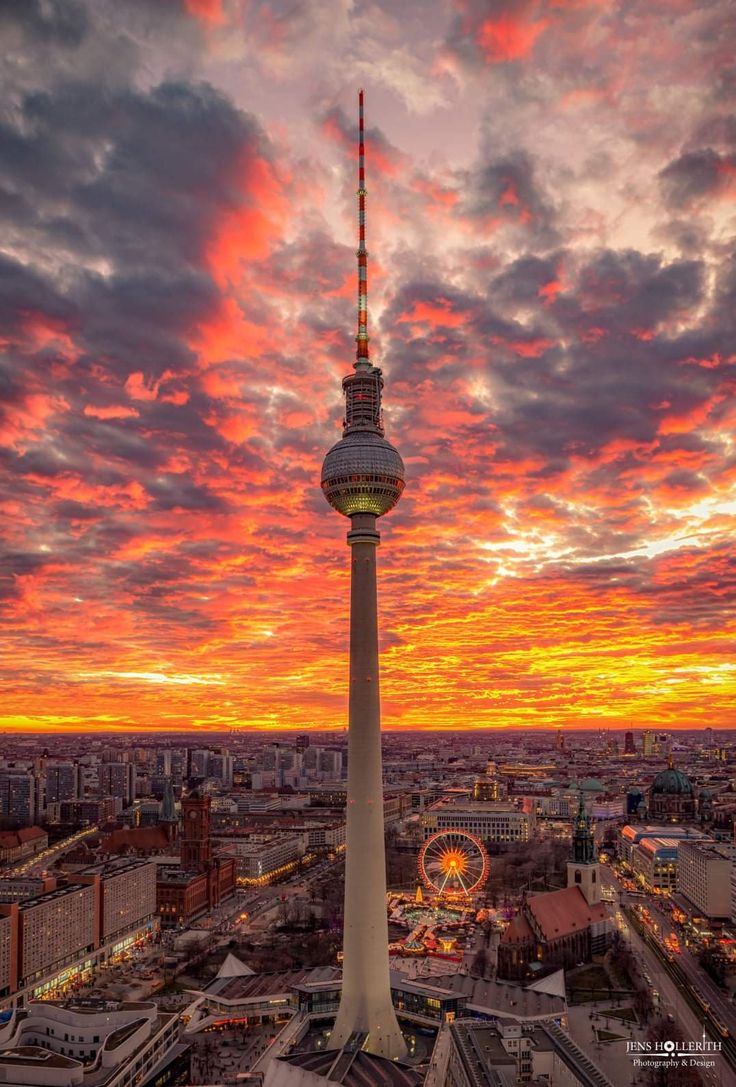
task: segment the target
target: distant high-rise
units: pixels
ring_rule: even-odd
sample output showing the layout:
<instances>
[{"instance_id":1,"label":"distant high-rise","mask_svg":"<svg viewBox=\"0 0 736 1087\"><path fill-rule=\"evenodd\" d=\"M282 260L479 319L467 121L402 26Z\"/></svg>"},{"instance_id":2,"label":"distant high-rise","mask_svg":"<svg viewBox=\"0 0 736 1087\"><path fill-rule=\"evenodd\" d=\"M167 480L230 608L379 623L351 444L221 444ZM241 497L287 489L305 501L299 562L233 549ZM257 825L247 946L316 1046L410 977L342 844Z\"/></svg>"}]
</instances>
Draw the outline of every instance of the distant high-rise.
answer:
<instances>
[{"instance_id":1,"label":"distant high-rise","mask_svg":"<svg viewBox=\"0 0 736 1087\"><path fill-rule=\"evenodd\" d=\"M24 827L33 824L38 815L38 787L36 779L33 774L21 771L3 771L0 775L0 817L10 826Z\"/></svg>"},{"instance_id":2,"label":"distant high-rise","mask_svg":"<svg viewBox=\"0 0 736 1087\"><path fill-rule=\"evenodd\" d=\"M208 765L210 753L208 749L190 749L189 756L189 768L188 773L191 778L206 778L208 771Z\"/></svg>"},{"instance_id":3,"label":"distant high-rise","mask_svg":"<svg viewBox=\"0 0 736 1087\"><path fill-rule=\"evenodd\" d=\"M389 971L380 720L376 553L380 538L375 520L396 506L404 487L404 467L400 456L384 437L381 403L383 384L381 370L370 363L367 328L367 253L365 241L365 196L363 91L359 94L359 171L358 324L355 372L342 380L346 404L342 439L328 451L323 465L321 485L329 504L352 521L347 538L351 551L350 661L348 745L348 782L342 996L330 1043L332 1050L342 1048L353 1035L368 1052L394 1059L405 1056L407 1048L392 1005Z\"/></svg>"},{"instance_id":4,"label":"distant high-rise","mask_svg":"<svg viewBox=\"0 0 736 1087\"><path fill-rule=\"evenodd\" d=\"M635 746L633 732L629 731L625 732L624 749L624 755L632 755L636 753L636 748Z\"/></svg>"},{"instance_id":5,"label":"distant high-rise","mask_svg":"<svg viewBox=\"0 0 736 1087\"><path fill-rule=\"evenodd\" d=\"M221 783L222 787L228 789L232 788L233 780L233 757L225 751L221 752L210 753L208 761L207 772L208 777L216 779Z\"/></svg>"},{"instance_id":6,"label":"distant high-rise","mask_svg":"<svg viewBox=\"0 0 736 1087\"><path fill-rule=\"evenodd\" d=\"M79 765L74 762L59 762L47 762L46 769L46 803L49 804L79 799L80 794L80 780Z\"/></svg>"},{"instance_id":7,"label":"distant high-rise","mask_svg":"<svg viewBox=\"0 0 736 1087\"><path fill-rule=\"evenodd\" d=\"M135 797L136 776L134 764L127 762L111 762L101 764L99 771L99 790L101 796L108 796L119 797L125 806L129 805Z\"/></svg>"},{"instance_id":8,"label":"distant high-rise","mask_svg":"<svg viewBox=\"0 0 736 1087\"><path fill-rule=\"evenodd\" d=\"M651 757L654 753L654 737L651 731L648 730L643 733L642 742L642 753L644 757Z\"/></svg>"}]
</instances>

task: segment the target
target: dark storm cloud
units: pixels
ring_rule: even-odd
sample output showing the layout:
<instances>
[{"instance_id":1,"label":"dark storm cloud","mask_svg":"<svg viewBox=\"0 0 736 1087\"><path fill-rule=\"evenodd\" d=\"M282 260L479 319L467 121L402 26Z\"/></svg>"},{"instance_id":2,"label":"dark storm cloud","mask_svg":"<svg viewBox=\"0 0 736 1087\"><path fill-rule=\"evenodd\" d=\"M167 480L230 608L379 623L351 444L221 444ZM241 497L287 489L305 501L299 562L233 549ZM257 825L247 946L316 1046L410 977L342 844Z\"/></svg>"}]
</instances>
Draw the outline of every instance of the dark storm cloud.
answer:
<instances>
[{"instance_id":1,"label":"dark storm cloud","mask_svg":"<svg viewBox=\"0 0 736 1087\"><path fill-rule=\"evenodd\" d=\"M177 263L202 264L204 246L215 216L238 203L238 174L250 155L264 154L265 142L255 120L237 111L227 99L207 84L164 83L145 93L122 87L93 89L88 83L79 82L26 96L15 122L0 127L0 143L7 186L33 195L41 216L58 232L64 226L59 201L77 226L70 239L82 253L115 261L116 267L174 267Z\"/></svg>"},{"instance_id":2,"label":"dark storm cloud","mask_svg":"<svg viewBox=\"0 0 736 1087\"><path fill-rule=\"evenodd\" d=\"M603 250L584 264L579 273L576 290L559 297L553 308L555 314L566 329L582 331L598 323L607 334L622 335L652 330L660 323L697 305L702 297L704 266L701 261L676 261L665 264L659 256L645 254L632 250L619 251Z\"/></svg>"},{"instance_id":3,"label":"dark storm cloud","mask_svg":"<svg viewBox=\"0 0 736 1087\"><path fill-rule=\"evenodd\" d=\"M89 19L84 5L76 0L4 0L0 7L0 32L11 27L20 29L27 43L48 42L61 46L72 47L79 45L89 29Z\"/></svg>"},{"instance_id":4,"label":"dark storm cloud","mask_svg":"<svg viewBox=\"0 0 736 1087\"><path fill-rule=\"evenodd\" d=\"M558 239L555 208L538 179L538 173L530 153L520 149L498 158L489 149L470 175L459 208L460 213L471 219L479 219L522 228L534 239L537 245L545 248L555 244Z\"/></svg>"},{"instance_id":5,"label":"dark storm cloud","mask_svg":"<svg viewBox=\"0 0 736 1087\"><path fill-rule=\"evenodd\" d=\"M32 267L0 252L0 325L5 336L16 336L22 329L30 314L42 314L54 321L68 322L75 316L76 306L72 300L64 296L46 276Z\"/></svg>"},{"instance_id":6,"label":"dark storm cloud","mask_svg":"<svg viewBox=\"0 0 736 1087\"><path fill-rule=\"evenodd\" d=\"M174 510L194 511L205 514L224 511L228 508L226 502L204 485L196 485L187 476L168 474L158 476L148 482L148 490L154 499L152 508L163 511Z\"/></svg>"},{"instance_id":7,"label":"dark storm cloud","mask_svg":"<svg viewBox=\"0 0 736 1087\"><path fill-rule=\"evenodd\" d=\"M186 336L197 323L205 321L216 306L218 295L213 282L205 272L168 262L160 249L154 258L166 266L155 270L149 267L105 277L88 274L78 284L79 306L85 314L82 337L91 364L96 364L100 357L105 358L107 367L119 369L123 382L130 371L142 370L150 378L159 377L163 371L186 372L193 366L196 356L186 341Z\"/></svg>"},{"instance_id":8,"label":"dark storm cloud","mask_svg":"<svg viewBox=\"0 0 736 1087\"><path fill-rule=\"evenodd\" d=\"M509 263L500 274L493 278L489 293L491 298L498 304L507 303L539 307L545 287L556 281L558 277L560 254L542 258L532 255L525 255Z\"/></svg>"},{"instance_id":9,"label":"dark storm cloud","mask_svg":"<svg viewBox=\"0 0 736 1087\"><path fill-rule=\"evenodd\" d=\"M66 500L56 504L51 511L53 518L61 522L94 521L99 518L100 512L96 506L86 505L80 502L72 500Z\"/></svg>"},{"instance_id":10,"label":"dark storm cloud","mask_svg":"<svg viewBox=\"0 0 736 1087\"><path fill-rule=\"evenodd\" d=\"M698 201L715 194L722 188L728 175L736 173L736 159L724 157L711 147L705 149L684 153L661 171L659 175L665 200L668 206L676 210L687 208L694 201Z\"/></svg>"},{"instance_id":11,"label":"dark storm cloud","mask_svg":"<svg viewBox=\"0 0 736 1087\"><path fill-rule=\"evenodd\" d=\"M444 289L441 283L411 283L400 290L386 316L396 362L391 364L392 383L419 382L427 371L449 393L476 375L480 363L495 392L493 409L458 393L456 403L468 417L463 442L474 444L493 439L496 462L518 461L540 453L544 459L531 473L538 480L564 471L573 455L591 456L615 439L645 443L655 440L668 411L680 416L709 401L722 377L706 369L679 365L698 347L689 329L673 334L666 330L667 323L697 312L703 297L703 264L697 261L667 261L635 252L603 250L582 261L561 250L547 260L529 256L517 260L486 284L486 297ZM565 287L551 299L544 297L543 289L564 265ZM509 303L525 307L524 324L500 316ZM420 314L427 314L427 335L417 335L413 328ZM681 487L689 477L678 475L671 477Z\"/></svg>"},{"instance_id":12,"label":"dark storm cloud","mask_svg":"<svg viewBox=\"0 0 736 1087\"><path fill-rule=\"evenodd\" d=\"M24 575L42 569L49 561L49 557L29 552L6 552L0 554L0 572L4 575Z\"/></svg>"},{"instance_id":13,"label":"dark storm cloud","mask_svg":"<svg viewBox=\"0 0 736 1087\"><path fill-rule=\"evenodd\" d=\"M73 333L77 355L73 372L56 383L71 411L55 420L65 461L29 446L17 464L53 476L88 455L146 470L157 466L169 456L149 427L176 433L195 450L222 447L224 441L202 419L210 404L190 378L198 357L190 342L220 306L220 294L209 271L207 247L221 217L248 202L248 170L269 152L258 124L208 84L165 83L143 92L129 86L93 86L78 75L72 80L25 94L0 130L6 213L27 209L28 238L33 246L26 261L0 257L0 317L4 330L19 340L15 358L0 369L5 405L43 394L42 372L54 361L33 338L41 327L49 335ZM195 491L171 500L170 509L217 501ZM40 270L34 252L50 253L58 271ZM168 382L163 395L176 403L155 403L161 378ZM90 463L85 468L91 479L96 470ZM11 234L23 223L7 224ZM103 260L104 274L94 267ZM117 410L121 418L105 418Z\"/></svg>"},{"instance_id":14,"label":"dark storm cloud","mask_svg":"<svg viewBox=\"0 0 736 1087\"><path fill-rule=\"evenodd\" d=\"M321 455L341 431L340 381L355 354L354 220L355 117L332 107L354 101L355 72L368 79L372 358L385 367L387 434L405 456L408 490L383 527L385 643L403 648L385 661L405 725L415 712L417 681L451 660L452 677L426 687L437 704L462 708L489 676L516 674L520 651L533 650L535 686L582 677L585 694L569 706L610 706L597 655L643 645L645 614L664 628L681 595L697 629L718 630L732 578L723 554L641 557L695 539L719 546L730 500L735 277L717 233L733 143L711 89L729 81L702 57L724 4L663 19L668 0L601 6L546 0L449 0L430 14L411 0L408 20L389 3L302 0L244 5L226 0L93 0L12 5L0 146L0 228L15 262L0 266L0 318L10 331L3 368L0 468L12 482L0 496L17 561L11 591L18 675L32 669L38 689L76 677L73 713L103 707L116 670L222 674L243 716L294 722L312 699L334 724L333 703L314 687L333 685L335 616L343 615L346 568L333 549L347 527L329 517L318 483ZM213 708L181 686L151 700L149 685L130 715L152 725L185 711L184 727L224 711L223 690ZM689 197L687 156L707 148L719 157L717 187ZM70 705L63 690L17 703L20 715ZM620 238L657 238L667 242L666 255L616 250ZM554 674L559 651L575 656L575 643L596 650ZM693 62L678 89L683 40L692 29ZM294 686L294 645L310 671ZM687 643L692 660L705 659L710 646ZM478 648L478 631L491 629L495 644ZM689 261L669 258L675 237ZM641 50L659 21L657 48ZM248 109L261 109L270 141ZM85 12L76 30L66 14ZM45 628L65 632L45 644ZM542 656L529 639L556 651Z\"/></svg>"}]
</instances>

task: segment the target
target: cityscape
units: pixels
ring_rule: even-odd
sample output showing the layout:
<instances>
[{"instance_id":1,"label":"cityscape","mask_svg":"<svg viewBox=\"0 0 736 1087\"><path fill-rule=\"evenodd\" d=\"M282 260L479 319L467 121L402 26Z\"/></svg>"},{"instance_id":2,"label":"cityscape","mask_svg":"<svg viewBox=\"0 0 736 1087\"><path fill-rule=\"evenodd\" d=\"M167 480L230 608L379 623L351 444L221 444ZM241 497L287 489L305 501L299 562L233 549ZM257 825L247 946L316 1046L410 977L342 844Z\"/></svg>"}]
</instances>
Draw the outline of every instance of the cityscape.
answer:
<instances>
[{"instance_id":1,"label":"cityscape","mask_svg":"<svg viewBox=\"0 0 736 1087\"><path fill-rule=\"evenodd\" d=\"M339 1075L332 1065L347 1049L329 1049L341 993L349 764L347 736L333 733L224 733L196 746L189 735L66 736L51 755L44 735L6 737L0 776L0 1064L5 1082L43 1085L76 1083L164 1085L292 1082L287 1072L326 1077L324 1081L470 1085L656 1083L659 1069L646 1066L647 1049L667 1041L699 1043L686 1062L666 1069L671 1084L731 1084L736 1077L736 874L733 863L736 737L714 730L678 733L599 730L573 733L383 734L386 893L381 902L388 935L390 997L406 1048L400 1062L357 1049Z\"/></svg>"},{"instance_id":2,"label":"cityscape","mask_svg":"<svg viewBox=\"0 0 736 1087\"><path fill-rule=\"evenodd\" d=\"M727 5L571 0L170 0L30 0L0 9L6 66L0 136L2 358L0 362L3 543L0 746L0 1083L15 1087L634 1087L736 1087L736 743L733 582L733 127Z\"/></svg>"}]
</instances>

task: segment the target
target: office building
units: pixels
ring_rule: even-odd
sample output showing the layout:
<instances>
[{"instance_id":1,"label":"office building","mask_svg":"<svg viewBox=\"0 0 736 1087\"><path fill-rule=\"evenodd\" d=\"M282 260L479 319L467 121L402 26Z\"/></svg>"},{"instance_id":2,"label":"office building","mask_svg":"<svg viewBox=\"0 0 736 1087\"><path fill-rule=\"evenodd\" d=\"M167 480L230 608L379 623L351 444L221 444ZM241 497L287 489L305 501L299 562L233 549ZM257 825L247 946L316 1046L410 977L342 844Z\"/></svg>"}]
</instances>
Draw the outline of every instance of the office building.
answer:
<instances>
[{"instance_id":1,"label":"office building","mask_svg":"<svg viewBox=\"0 0 736 1087\"><path fill-rule=\"evenodd\" d=\"M10 876L0 879L0 903L10 903L33 898L57 888L57 879L53 876L22 876Z\"/></svg>"},{"instance_id":2,"label":"office building","mask_svg":"<svg viewBox=\"0 0 736 1087\"><path fill-rule=\"evenodd\" d=\"M269 882L297 863L304 855L308 846L308 832L298 833L250 834L239 837L222 838L217 841L227 854L235 858L237 878L245 882L264 883Z\"/></svg>"},{"instance_id":3,"label":"office building","mask_svg":"<svg viewBox=\"0 0 736 1087\"><path fill-rule=\"evenodd\" d=\"M426 810L422 817L423 832L425 840L440 830L462 830L473 834L490 846L507 847L516 843L529 841L532 837L536 822L533 807L529 803L526 810L521 810L509 802L473 801L463 798L449 798L445 797Z\"/></svg>"},{"instance_id":4,"label":"office building","mask_svg":"<svg viewBox=\"0 0 736 1087\"><path fill-rule=\"evenodd\" d=\"M221 786L226 789L232 788L233 782L233 767L234 761L232 756L226 752L220 753L216 752L210 754L208 761L207 777L217 780Z\"/></svg>"},{"instance_id":5,"label":"office building","mask_svg":"<svg viewBox=\"0 0 736 1087\"><path fill-rule=\"evenodd\" d=\"M72 801L64 801L59 806L59 822L79 826L102 826L113 819L121 813L123 805L122 797L104 796L98 799L87 799Z\"/></svg>"},{"instance_id":6,"label":"office building","mask_svg":"<svg viewBox=\"0 0 736 1087\"><path fill-rule=\"evenodd\" d=\"M10 939L10 967L0 991L2 997L47 998L82 977L89 977L93 968L133 943L151 938L158 926L155 895L156 871L154 864L130 858L89 868L77 874L72 883L58 883L53 879L39 881L38 893L33 895L6 894L0 904L0 939Z\"/></svg>"},{"instance_id":7,"label":"office building","mask_svg":"<svg viewBox=\"0 0 736 1087\"><path fill-rule=\"evenodd\" d=\"M678 891L690 901L698 913L709 919L731 919L731 876L733 865L733 849L732 845L681 841L678 845Z\"/></svg>"},{"instance_id":8,"label":"office building","mask_svg":"<svg viewBox=\"0 0 736 1087\"><path fill-rule=\"evenodd\" d=\"M684 840L703 841L708 840L708 835L704 832L691 827L676 825L658 825L654 824L632 825L627 824L621 830L618 837L618 854L622 861L631 865L634 850L644 838L660 838L665 837L678 841Z\"/></svg>"},{"instance_id":9,"label":"office building","mask_svg":"<svg viewBox=\"0 0 736 1087\"><path fill-rule=\"evenodd\" d=\"M129 762L107 762L101 764L99 768L99 792L101 796L110 796L119 798L126 807L131 804L135 797L136 773L134 764Z\"/></svg>"},{"instance_id":10,"label":"office building","mask_svg":"<svg viewBox=\"0 0 736 1087\"><path fill-rule=\"evenodd\" d=\"M472 1019L460 1019L442 1028L448 1039L437 1047L443 1062L442 1087L513 1087L528 1082L565 1085L569 1087L612 1087L610 1080L553 1020L531 1026L505 1019L493 1024Z\"/></svg>"},{"instance_id":11,"label":"office building","mask_svg":"<svg viewBox=\"0 0 736 1087\"><path fill-rule=\"evenodd\" d=\"M98 888L98 900L100 904L97 921L98 927L95 937L96 947L106 947L130 936L130 943L155 920L157 912L156 887L157 870L155 862L134 858L122 858L86 868L75 877L81 882L88 883ZM114 946L113 951L121 950Z\"/></svg>"},{"instance_id":12,"label":"office building","mask_svg":"<svg viewBox=\"0 0 736 1087\"><path fill-rule=\"evenodd\" d=\"M34 775L29 772L4 770L0 772L0 816L6 825L16 825L21 828L33 825L41 813L38 784Z\"/></svg>"},{"instance_id":13,"label":"office building","mask_svg":"<svg viewBox=\"0 0 736 1087\"><path fill-rule=\"evenodd\" d=\"M205 779L208 774L208 766L210 753L208 749L194 749L189 752L189 771L188 776L193 779Z\"/></svg>"},{"instance_id":14,"label":"office building","mask_svg":"<svg viewBox=\"0 0 736 1087\"><path fill-rule=\"evenodd\" d=\"M679 841L670 837L658 837L656 838L642 838L632 852L631 867L641 882L648 891L672 892L677 888L678 854Z\"/></svg>"},{"instance_id":15,"label":"office building","mask_svg":"<svg viewBox=\"0 0 736 1087\"><path fill-rule=\"evenodd\" d=\"M36 988L47 978L60 972L63 967L70 966L95 950L97 938L97 909L98 897L95 887L76 882L21 902L11 908L18 909L20 938L18 942L18 989Z\"/></svg>"},{"instance_id":16,"label":"office building","mask_svg":"<svg viewBox=\"0 0 736 1087\"><path fill-rule=\"evenodd\" d=\"M78 799L80 795L80 773L79 764L72 762L49 762L46 766L46 804L58 803L64 801L70 801Z\"/></svg>"}]
</instances>

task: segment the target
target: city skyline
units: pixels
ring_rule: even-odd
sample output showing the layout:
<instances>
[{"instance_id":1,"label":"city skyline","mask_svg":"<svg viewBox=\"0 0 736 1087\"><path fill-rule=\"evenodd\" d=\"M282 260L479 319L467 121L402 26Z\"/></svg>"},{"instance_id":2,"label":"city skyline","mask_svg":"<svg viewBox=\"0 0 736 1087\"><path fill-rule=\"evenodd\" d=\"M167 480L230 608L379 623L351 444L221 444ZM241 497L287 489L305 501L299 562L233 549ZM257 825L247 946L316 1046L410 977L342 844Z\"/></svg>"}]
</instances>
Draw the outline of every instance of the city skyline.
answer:
<instances>
[{"instance_id":1,"label":"city skyline","mask_svg":"<svg viewBox=\"0 0 736 1087\"><path fill-rule=\"evenodd\" d=\"M3 194L4 412L0 420L4 526L2 730L342 730L346 723L347 572L339 527L325 515L318 474L323 451L339 438L339 379L354 358L354 100L360 84L367 90L371 269L371 355L391 385L386 424L407 465L407 493L387 524L381 554L382 708L385 729L736 728L733 587L734 264L727 245L733 232L736 167L727 7L516 0L403 4L400 22L390 4L188 2L27 5L0 17L6 47Z\"/></svg>"}]
</instances>

